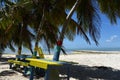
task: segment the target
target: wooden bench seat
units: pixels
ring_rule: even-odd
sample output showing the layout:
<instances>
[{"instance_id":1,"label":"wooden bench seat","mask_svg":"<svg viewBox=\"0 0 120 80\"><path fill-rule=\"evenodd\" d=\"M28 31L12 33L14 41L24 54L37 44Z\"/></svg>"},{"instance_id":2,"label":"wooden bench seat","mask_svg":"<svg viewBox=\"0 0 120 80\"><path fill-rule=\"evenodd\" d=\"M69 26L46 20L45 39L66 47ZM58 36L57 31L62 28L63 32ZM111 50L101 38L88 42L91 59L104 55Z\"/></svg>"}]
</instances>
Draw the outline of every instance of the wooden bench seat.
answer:
<instances>
[{"instance_id":1,"label":"wooden bench seat","mask_svg":"<svg viewBox=\"0 0 120 80\"><path fill-rule=\"evenodd\" d=\"M30 63L21 61L15 60L8 60L8 63L12 64L16 64L22 66L29 66L29 64Z\"/></svg>"},{"instance_id":2,"label":"wooden bench seat","mask_svg":"<svg viewBox=\"0 0 120 80\"><path fill-rule=\"evenodd\" d=\"M37 59L27 58L26 60L30 61L29 65L30 63L30 66L38 67L41 68L46 69L49 68L47 67L51 65L56 66L62 66L62 64L60 62L56 61L49 60L43 59Z\"/></svg>"}]
</instances>

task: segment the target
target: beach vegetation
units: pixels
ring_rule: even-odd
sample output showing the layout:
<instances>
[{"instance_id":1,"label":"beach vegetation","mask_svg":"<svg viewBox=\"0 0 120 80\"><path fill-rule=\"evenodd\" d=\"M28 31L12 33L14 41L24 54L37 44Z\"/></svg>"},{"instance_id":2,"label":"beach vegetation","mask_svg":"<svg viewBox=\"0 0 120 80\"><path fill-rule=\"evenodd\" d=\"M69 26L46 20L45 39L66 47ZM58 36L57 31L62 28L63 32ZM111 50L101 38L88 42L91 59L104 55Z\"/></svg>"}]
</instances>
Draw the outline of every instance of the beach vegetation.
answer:
<instances>
[{"instance_id":1,"label":"beach vegetation","mask_svg":"<svg viewBox=\"0 0 120 80\"><path fill-rule=\"evenodd\" d=\"M40 46L38 42L44 42L47 47L49 52L50 52L50 48L53 48L56 44L56 51L54 54L53 60L57 61L58 59L59 61L59 57L61 50L64 52L63 48L62 50L62 45L65 38L67 38L70 40L74 40L75 35L80 35L81 37L85 39L88 44L91 44L91 40L93 40L97 46L99 44L100 32L100 27L101 21L98 13L102 13L106 15L110 19L111 23L116 23L117 18L120 17L120 11L119 0L109 0L111 1L105 0L95 0L97 1L91 0L0 0L0 48L3 50L8 47L14 51L15 50L14 46L18 46L18 54L21 54L21 51L23 46L27 48L33 53L32 45L32 41L36 42L35 43L35 47L36 47ZM72 18L73 15L76 16L76 20Z\"/></svg>"},{"instance_id":2,"label":"beach vegetation","mask_svg":"<svg viewBox=\"0 0 120 80\"><path fill-rule=\"evenodd\" d=\"M31 53L32 51L32 46L31 42L34 37L34 36L28 29L29 25L28 27L28 23L30 23L30 21L28 17L30 16L29 13L29 9L27 9L23 7L21 7L23 6L18 4L21 2L16 3L18 2L6 1L5 1L0 2L4 5L3 6L1 9L2 14L0 23L1 27L0 25L1 28L4 27L3 30L1 29L4 32L0 34L2 35L1 38L1 46L4 46L4 48L8 48L7 47L11 49L12 51L16 51L15 50L14 46L17 46L18 48L18 53L20 56L22 48L24 46L29 49L30 49Z\"/></svg>"}]
</instances>

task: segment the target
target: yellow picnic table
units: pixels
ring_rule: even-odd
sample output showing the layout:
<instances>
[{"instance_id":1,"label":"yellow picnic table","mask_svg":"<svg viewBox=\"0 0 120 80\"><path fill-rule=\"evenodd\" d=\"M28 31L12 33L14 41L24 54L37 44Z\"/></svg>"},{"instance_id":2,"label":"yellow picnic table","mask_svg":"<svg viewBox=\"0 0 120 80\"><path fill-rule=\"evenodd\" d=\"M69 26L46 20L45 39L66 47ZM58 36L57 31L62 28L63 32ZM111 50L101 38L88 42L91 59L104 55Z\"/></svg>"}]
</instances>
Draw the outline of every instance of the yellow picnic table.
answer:
<instances>
[{"instance_id":1,"label":"yellow picnic table","mask_svg":"<svg viewBox=\"0 0 120 80\"><path fill-rule=\"evenodd\" d=\"M28 58L25 60L31 61L28 63L32 66L41 68L46 69L48 68L48 65L61 66L63 65L58 61L54 61L45 59L38 59Z\"/></svg>"},{"instance_id":2,"label":"yellow picnic table","mask_svg":"<svg viewBox=\"0 0 120 80\"><path fill-rule=\"evenodd\" d=\"M44 59L36 59L30 58L26 58L27 61L29 61L29 65L32 66L31 71L30 80L33 80L34 68L35 67L41 68L46 70L45 76L45 80L59 80L59 75L57 67L64 66L62 65L66 64L66 62L56 61ZM69 80L69 72L67 72L68 76L67 80Z\"/></svg>"}]
</instances>

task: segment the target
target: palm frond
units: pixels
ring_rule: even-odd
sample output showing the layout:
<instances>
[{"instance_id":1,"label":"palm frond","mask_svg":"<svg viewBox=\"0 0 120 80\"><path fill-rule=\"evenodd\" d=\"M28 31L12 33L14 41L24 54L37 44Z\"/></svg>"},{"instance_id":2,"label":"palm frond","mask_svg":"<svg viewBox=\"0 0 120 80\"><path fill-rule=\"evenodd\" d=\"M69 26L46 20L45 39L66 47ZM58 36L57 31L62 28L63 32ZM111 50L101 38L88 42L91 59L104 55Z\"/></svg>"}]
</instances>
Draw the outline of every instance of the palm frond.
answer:
<instances>
[{"instance_id":1,"label":"palm frond","mask_svg":"<svg viewBox=\"0 0 120 80\"><path fill-rule=\"evenodd\" d=\"M89 33L89 34L92 39L96 44L97 45L98 45L98 41L100 37L100 32L99 34L100 28L99 30L100 25L99 21L100 22L99 14L98 16L97 11L95 5L94 7L91 1L89 0L82 0L81 3L81 4L77 9L77 15L79 26L81 26L84 32Z\"/></svg>"},{"instance_id":2,"label":"palm frond","mask_svg":"<svg viewBox=\"0 0 120 80\"><path fill-rule=\"evenodd\" d=\"M61 51L62 51L64 55L68 55L67 54L63 47L61 47Z\"/></svg>"},{"instance_id":3,"label":"palm frond","mask_svg":"<svg viewBox=\"0 0 120 80\"><path fill-rule=\"evenodd\" d=\"M120 0L109 0L111 1L106 0L102 1L104 0L98 0L99 7L102 13L106 14L110 20L112 24L113 23L116 23L117 19L116 21L117 17L120 17L120 4L119 6Z\"/></svg>"}]
</instances>

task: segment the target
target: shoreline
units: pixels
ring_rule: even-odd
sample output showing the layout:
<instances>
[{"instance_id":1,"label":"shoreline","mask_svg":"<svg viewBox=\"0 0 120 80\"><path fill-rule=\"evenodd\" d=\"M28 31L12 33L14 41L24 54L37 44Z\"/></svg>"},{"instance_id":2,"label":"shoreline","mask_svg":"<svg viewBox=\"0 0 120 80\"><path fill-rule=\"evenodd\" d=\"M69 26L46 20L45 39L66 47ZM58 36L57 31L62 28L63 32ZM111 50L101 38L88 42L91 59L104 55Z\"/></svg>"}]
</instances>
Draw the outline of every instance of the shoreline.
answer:
<instances>
[{"instance_id":1,"label":"shoreline","mask_svg":"<svg viewBox=\"0 0 120 80\"><path fill-rule=\"evenodd\" d=\"M74 53L88 53L86 54L90 53L97 54L97 53L102 54L119 54L120 52L120 51L103 51L91 50L78 50L71 52Z\"/></svg>"},{"instance_id":2,"label":"shoreline","mask_svg":"<svg viewBox=\"0 0 120 80\"><path fill-rule=\"evenodd\" d=\"M66 51L66 52L69 56L69 54L99 54L97 53L102 54L119 54L120 53L119 49L118 51L106 51L92 50L74 50L70 51ZM2 53L8 55L6 54L10 55L8 54L16 55L18 53ZM31 55L31 53L21 53L24 55ZM43 53L45 53L44 55L48 55L50 54L46 53L46 50L45 52L43 50ZM50 55L51 55L55 54L54 53L53 51ZM60 54L63 55L63 53Z\"/></svg>"}]
</instances>

